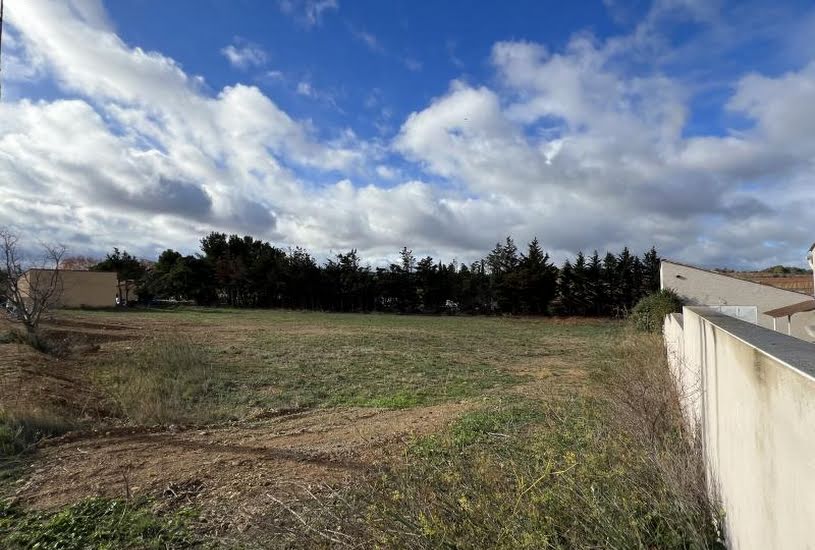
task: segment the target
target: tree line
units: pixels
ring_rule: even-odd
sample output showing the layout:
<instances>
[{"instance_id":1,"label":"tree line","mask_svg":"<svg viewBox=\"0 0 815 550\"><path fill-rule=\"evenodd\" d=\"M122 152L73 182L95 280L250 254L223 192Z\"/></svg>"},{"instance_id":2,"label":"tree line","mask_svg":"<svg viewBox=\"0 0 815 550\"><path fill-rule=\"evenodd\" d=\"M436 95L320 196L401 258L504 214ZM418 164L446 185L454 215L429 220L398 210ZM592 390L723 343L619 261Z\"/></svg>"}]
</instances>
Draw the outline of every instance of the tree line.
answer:
<instances>
[{"instance_id":1,"label":"tree line","mask_svg":"<svg viewBox=\"0 0 815 550\"><path fill-rule=\"evenodd\" d=\"M644 296L658 289L660 257L654 248L639 257L625 248L619 254L607 253L602 257L595 251L589 258L582 253L558 268L535 238L520 252L511 236L498 244L483 258L470 264L438 261L429 256L418 259L406 246L400 252L398 261L386 267L373 268L364 264L355 249L337 254L320 265L309 252L299 247L285 250L253 237L213 232L201 239L200 254L185 255L170 249L163 251L155 263L143 262L126 252L115 249L91 269L117 272L120 281L130 281L132 286L123 285L125 302L137 295L141 302L172 299L207 305L304 309L343 312L365 312L428 313L459 312L479 314L500 314L622 316Z\"/></svg>"}]
</instances>

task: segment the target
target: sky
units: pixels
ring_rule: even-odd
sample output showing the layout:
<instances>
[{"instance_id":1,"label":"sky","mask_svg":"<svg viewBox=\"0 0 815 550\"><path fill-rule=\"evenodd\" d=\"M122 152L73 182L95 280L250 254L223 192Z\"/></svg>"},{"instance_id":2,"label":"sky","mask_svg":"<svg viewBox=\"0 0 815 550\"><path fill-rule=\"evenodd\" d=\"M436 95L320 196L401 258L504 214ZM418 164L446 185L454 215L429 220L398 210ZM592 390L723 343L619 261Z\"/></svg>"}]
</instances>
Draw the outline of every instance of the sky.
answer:
<instances>
[{"instance_id":1,"label":"sky","mask_svg":"<svg viewBox=\"0 0 815 550\"><path fill-rule=\"evenodd\" d=\"M320 260L355 247L371 265L387 263L406 245L417 255L468 262L480 257L509 234L523 247L535 236L558 262L582 251L658 248L663 256L708 267L757 268L778 264L801 265L815 234L815 6L810 2L686 0L549 2L520 0L503 2L376 0L6 0L1 70L0 129L0 221L30 242L61 242L74 254L101 255L115 246L150 259L167 248L194 253L202 236L211 231L250 234L282 247L305 246Z\"/></svg>"}]
</instances>

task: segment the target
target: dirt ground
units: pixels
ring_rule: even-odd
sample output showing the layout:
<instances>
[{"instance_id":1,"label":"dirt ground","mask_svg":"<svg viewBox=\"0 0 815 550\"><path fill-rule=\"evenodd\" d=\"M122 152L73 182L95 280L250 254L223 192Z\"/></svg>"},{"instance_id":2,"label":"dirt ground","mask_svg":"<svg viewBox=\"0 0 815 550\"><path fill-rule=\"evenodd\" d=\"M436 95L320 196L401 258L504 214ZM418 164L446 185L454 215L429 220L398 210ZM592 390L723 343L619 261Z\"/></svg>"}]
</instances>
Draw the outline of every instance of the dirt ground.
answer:
<instances>
[{"instance_id":1,"label":"dirt ground","mask_svg":"<svg viewBox=\"0 0 815 550\"><path fill-rule=\"evenodd\" d=\"M394 459L409 439L441 428L471 405L465 402L406 410L348 409L317 410L283 416L252 427L237 426L208 429L154 431L129 429L81 435L70 434L41 446L35 470L20 483L14 494L22 503L37 508L52 508L71 503L90 495L121 497L145 495L162 500L198 504L205 512L203 519L215 530L246 529L271 503L271 496L286 501L318 487L348 485L382 461Z\"/></svg>"},{"instance_id":2,"label":"dirt ground","mask_svg":"<svg viewBox=\"0 0 815 550\"><path fill-rule=\"evenodd\" d=\"M11 498L31 508L54 509L90 496L126 497L147 496L170 507L181 504L196 504L202 512L201 520L214 532L246 529L277 500L286 502L322 488L348 486L384 461L396 460L409 439L441 429L473 404L465 401L403 410L364 408L330 408L267 414L234 424L202 428L164 427L111 427L72 432L40 444L30 471L14 484ZM102 418L106 415L105 400L86 380L89 354L103 354L115 347L134 345L133 339L144 338L145 326L60 319L46 326L51 333L69 339L79 350L59 359L38 352L23 344L0 345L0 403L8 408L31 407L61 412L80 418ZM167 329L160 323L147 329L153 333Z\"/></svg>"}]
</instances>

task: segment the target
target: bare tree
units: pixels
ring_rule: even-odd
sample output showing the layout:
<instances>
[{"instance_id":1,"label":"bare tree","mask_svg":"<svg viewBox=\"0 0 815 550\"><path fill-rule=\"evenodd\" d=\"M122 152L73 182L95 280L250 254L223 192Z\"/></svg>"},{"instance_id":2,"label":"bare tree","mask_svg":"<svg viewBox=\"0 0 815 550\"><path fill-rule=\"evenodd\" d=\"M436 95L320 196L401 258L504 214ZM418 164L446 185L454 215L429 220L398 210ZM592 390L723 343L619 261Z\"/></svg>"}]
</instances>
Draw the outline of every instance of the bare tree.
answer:
<instances>
[{"instance_id":1,"label":"bare tree","mask_svg":"<svg viewBox=\"0 0 815 550\"><path fill-rule=\"evenodd\" d=\"M0 294L5 295L7 311L12 320L22 323L31 342L36 341L38 326L44 314L59 301L63 288L60 273L60 262L66 250L66 246L41 244L42 252L41 257L28 261L19 246L19 236L8 229L0 227L0 269L5 272L1 282Z\"/></svg>"}]
</instances>

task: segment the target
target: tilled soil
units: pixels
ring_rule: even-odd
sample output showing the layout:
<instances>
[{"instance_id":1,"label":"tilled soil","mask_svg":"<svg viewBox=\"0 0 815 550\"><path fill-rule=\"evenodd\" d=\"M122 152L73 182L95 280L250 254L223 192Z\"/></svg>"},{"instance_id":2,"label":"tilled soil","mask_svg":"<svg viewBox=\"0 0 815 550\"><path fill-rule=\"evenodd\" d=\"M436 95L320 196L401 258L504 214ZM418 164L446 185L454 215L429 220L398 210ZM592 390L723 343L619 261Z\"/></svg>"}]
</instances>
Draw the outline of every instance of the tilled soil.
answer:
<instances>
[{"instance_id":1,"label":"tilled soil","mask_svg":"<svg viewBox=\"0 0 815 550\"><path fill-rule=\"evenodd\" d=\"M390 410L351 408L315 410L291 414L252 426L230 426L211 429L120 430L80 435L71 434L43 445L39 451L35 469L15 489L15 499L32 508L56 508L89 496L134 497L139 495L200 505L206 520L221 529L248 526L255 515L269 505L270 495L289 498L312 487L329 485L346 486L363 477L379 463L394 458L410 438L438 430L472 405L466 402L404 410Z\"/></svg>"}]
</instances>

